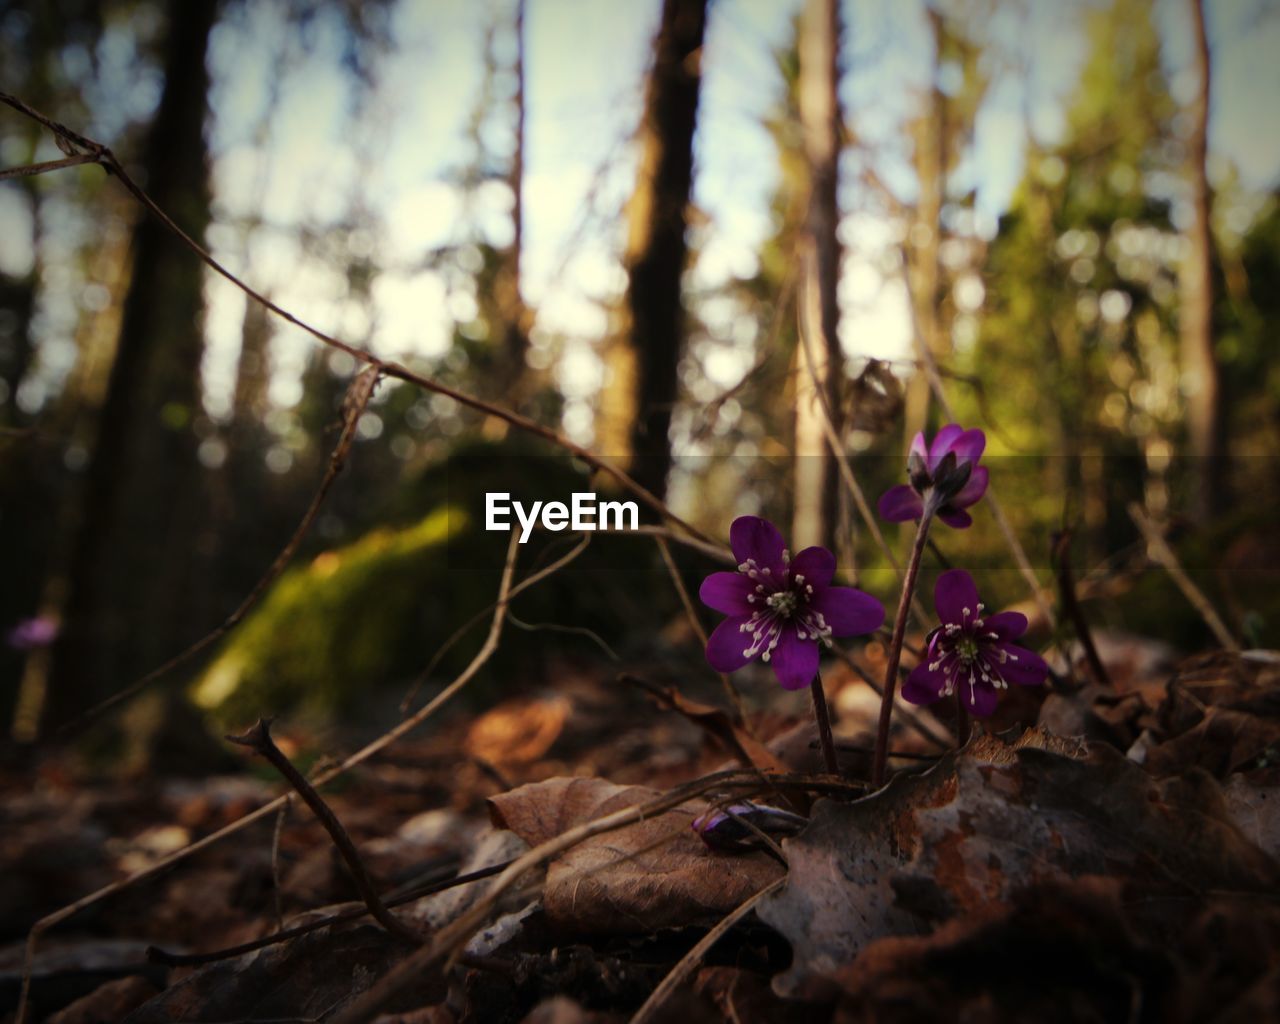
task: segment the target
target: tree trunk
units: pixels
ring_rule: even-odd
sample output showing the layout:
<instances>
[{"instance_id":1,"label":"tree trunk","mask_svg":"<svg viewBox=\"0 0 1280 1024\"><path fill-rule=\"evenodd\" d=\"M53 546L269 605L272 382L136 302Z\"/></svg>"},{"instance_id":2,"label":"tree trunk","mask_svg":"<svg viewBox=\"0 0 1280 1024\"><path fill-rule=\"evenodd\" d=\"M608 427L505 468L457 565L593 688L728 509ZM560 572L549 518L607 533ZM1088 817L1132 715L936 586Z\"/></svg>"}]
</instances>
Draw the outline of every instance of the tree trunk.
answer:
<instances>
[{"instance_id":1,"label":"tree trunk","mask_svg":"<svg viewBox=\"0 0 1280 1024\"><path fill-rule=\"evenodd\" d=\"M624 382L631 376L629 451L634 478L657 495L664 495L671 458L669 431L678 385L678 366L685 329L681 282L687 259L686 233L693 167L693 143L701 78L699 65L706 21L707 0L664 0L641 132L641 161L629 215L629 235L627 244L629 340L615 368Z\"/></svg>"},{"instance_id":2,"label":"tree trunk","mask_svg":"<svg viewBox=\"0 0 1280 1024\"><path fill-rule=\"evenodd\" d=\"M91 700L122 686L191 639L198 587L191 571L195 553L191 550L202 503L193 422L200 413L199 375L202 352L203 267L153 216L140 219L133 240L132 269L107 391L99 417L66 584L63 631L55 652L47 714L53 722L69 719ZM192 238L201 238L208 223L210 201L204 128L209 80L205 64L206 48L218 6L217 0L171 0L164 87L146 148L141 177L150 195Z\"/></svg>"},{"instance_id":3,"label":"tree trunk","mask_svg":"<svg viewBox=\"0 0 1280 1024\"><path fill-rule=\"evenodd\" d=\"M810 186L804 248L804 286L806 307L817 314L807 318L811 335L798 351L800 374L797 382L795 496L792 537L796 550L818 543L836 549L837 491L836 469L821 422L822 402L830 412L837 436L841 436L840 386L843 375L843 361L838 334L839 318L838 291L841 249L838 237L839 214L837 194L841 120L838 86L839 11L836 0L807 0L799 20L799 108Z\"/></svg>"},{"instance_id":4,"label":"tree trunk","mask_svg":"<svg viewBox=\"0 0 1280 1024\"><path fill-rule=\"evenodd\" d=\"M10 278L0 274L0 307L7 315L0 323L0 427L15 428L27 418L20 410L17 403L18 390L29 368L33 352L33 347L30 327L35 304L36 279L33 272L22 278Z\"/></svg>"},{"instance_id":5,"label":"tree trunk","mask_svg":"<svg viewBox=\"0 0 1280 1024\"><path fill-rule=\"evenodd\" d=\"M1195 60L1200 84L1189 111L1191 125L1187 141L1188 173L1191 190L1192 219L1187 234L1188 250L1180 272L1180 341L1189 451L1194 462L1195 500L1193 511L1197 519L1204 522L1223 506L1224 464L1223 439L1224 432L1222 390L1212 330L1213 294L1210 212L1211 197L1206 172L1208 123L1210 101L1211 67L1202 0L1188 0L1192 16Z\"/></svg>"},{"instance_id":6,"label":"tree trunk","mask_svg":"<svg viewBox=\"0 0 1280 1024\"><path fill-rule=\"evenodd\" d=\"M521 261L523 242L523 184L525 153L525 0L516 0L515 13L516 54L513 71L515 77L514 112L514 151L506 180L513 197L512 218L513 238L496 281L496 295L502 322L501 327L504 351L501 393L508 404L518 407L525 395L526 387L529 316L521 291Z\"/></svg>"}]
</instances>

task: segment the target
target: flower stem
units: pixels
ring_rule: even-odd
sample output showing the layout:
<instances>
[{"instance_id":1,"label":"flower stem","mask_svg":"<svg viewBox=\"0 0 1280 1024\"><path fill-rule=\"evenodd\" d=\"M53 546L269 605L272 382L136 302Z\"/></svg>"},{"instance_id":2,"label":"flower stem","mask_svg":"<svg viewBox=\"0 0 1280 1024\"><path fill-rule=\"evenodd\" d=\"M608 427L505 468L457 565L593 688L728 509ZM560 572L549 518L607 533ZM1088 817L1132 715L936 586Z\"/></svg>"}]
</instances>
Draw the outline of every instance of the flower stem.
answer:
<instances>
[{"instance_id":1,"label":"flower stem","mask_svg":"<svg viewBox=\"0 0 1280 1024\"><path fill-rule=\"evenodd\" d=\"M826 769L829 774L839 775L839 768L832 733L829 711L820 674L816 674L811 683L811 692L821 748L823 752Z\"/></svg>"},{"instance_id":2,"label":"flower stem","mask_svg":"<svg viewBox=\"0 0 1280 1024\"><path fill-rule=\"evenodd\" d=\"M897 677L906 625L923 552L925 548L933 512L926 501L924 514L919 522L909 561L907 565L888 655L888 663L883 691L873 765L873 785L877 787L883 784L886 767L892 711L897 685Z\"/></svg>"}]
</instances>

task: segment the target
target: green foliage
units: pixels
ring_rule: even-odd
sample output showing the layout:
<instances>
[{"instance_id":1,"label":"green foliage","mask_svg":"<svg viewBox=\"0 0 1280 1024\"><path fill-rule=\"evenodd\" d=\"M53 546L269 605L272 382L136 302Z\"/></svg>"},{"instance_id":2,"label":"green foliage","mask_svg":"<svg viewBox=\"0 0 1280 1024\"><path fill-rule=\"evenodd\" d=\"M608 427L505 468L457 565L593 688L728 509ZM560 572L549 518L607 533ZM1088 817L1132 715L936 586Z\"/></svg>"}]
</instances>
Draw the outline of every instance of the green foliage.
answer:
<instances>
[{"instance_id":1,"label":"green foliage","mask_svg":"<svg viewBox=\"0 0 1280 1024\"><path fill-rule=\"evenodd\" d=\"M1049 453L1053 456L1015 474L1030 490L1025 501L1009 500L1020 533L1039 537L1064 520L1087 525L1089 556L1095 558L1129 540L1133 532L1122 510L1147 471L1141 464L1128 475L1120 463L1178 439L1182 409L1178 388L1176 322L1177 270L1181 241L1169 218L1170 188L1181 157L1171 121L1173 110L1160 62L1159 43L1148 6L1133 0L1119 0L1093 14L1089 29L1091 53L1068 111L1066 135L1054 146L1031 145L1025 175L989 249L984 274L987 301L975 344L956 353L959 368L979 383L962 401L962 414L986 426L997 454Z\"/></svg>"},{"instance_id":2,"label":"green foliage","mask_svg":"<svg viewBox=\"0 0 1280 1024\"><path fill-rule=\"evenodd\" d=\"M1237 250L1221 246L1221 281L1217 290L1220 300L1215 311L1215 330L1227 398L1228 436L1248 439L1240 447L1249 453L1273 459L1280 454L1280 425L1276 422L1275 411L1280 405L1280 361L1275 358L1277 339L1280 334L1280 296L1274 284L1280 277L1280 194L1273 193L1263 204Z\"/></svg>"}]
</instances>

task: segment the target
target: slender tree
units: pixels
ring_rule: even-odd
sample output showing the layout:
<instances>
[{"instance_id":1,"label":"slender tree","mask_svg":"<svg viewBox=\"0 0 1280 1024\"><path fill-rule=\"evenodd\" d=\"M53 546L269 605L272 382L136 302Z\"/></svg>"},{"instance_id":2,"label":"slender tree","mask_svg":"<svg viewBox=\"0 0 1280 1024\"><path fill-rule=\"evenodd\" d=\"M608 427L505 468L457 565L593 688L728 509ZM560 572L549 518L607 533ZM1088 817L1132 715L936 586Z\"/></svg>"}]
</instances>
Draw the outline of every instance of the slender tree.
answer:
<instances>
[{"instance_id":1,"label":"slender tree","mask_svg":"<svg viewBox=\"0 0 1280 1024\"><path fill-rule=\"evenodd\" d=\"M201 506L196 440L192 427L200 405L199 378L202 350L202 269L155 218L140 219L133 238L132 267L107 392L101 408L66 585L63 631L55 654L47 712L54 721L72 717L85 703L158 662L190 636L195 588L191 542ZM145 150L141 175L151 196L193 237L201 238L209 219L209 184L204 130L209 79L204 59L219 0L172 0L162 95Z\"/></svg>"},{"instance_id":2,"label":"slender tree","mask_svg":"<svg viewBox=\"0 0 1280 1024\"><path fill-rule=\"evenodd\" d=\"M525 153L525 0L516 0L514 22L516 52L513 70L515 85L513 108L514 148L507 175L507 183L512 195L512 219L513 237L502 269L496 281L504 349L505 381L508 400L516 404L523 397L528 345L529 316L521 291L521 260L523 244L523 188Z\"/></svg>"},{"instance_id":3,"label":"slender tree","mask_svg":"<svg viewBox=\"0 0 1280 1024\"><path fill-rule=\"evenodd\" d=\"M619 404L630 427L625 452L608 452L635 456L633 476L653 492L663 495L671 459L669 429L678 387L678 366L686 327L680 283L688 257L686 234L693 169L693 144L701 79L700 60L706 22L707 0L664 0L640 134L640 162L636 187L630 204L626 258L629 281L626 299L629 329L612 362L614 385L605 399ZM622 439L601 438L610 445Z\"/></svg>"},{"instance_id":4,"label":"slender tree","mask_svg":"<svg viewBox=\"0 0 1280 1024\"><path fill-rule=\"evenodd\" d=\"M804 294L811 337L796 350L801 370L797 383L795 508L792 535L798 549L817 543L835 549L836 469L820 419L824 403L839 437L841 408L840 391L844 365L838 335L839 319L838 288L841 254L837 188L841 133L841 108L838 94L840 19L837 0L807 0L798 25L799 59L799 112L810 185L804 244Z\"/></svg>"},{"instance_id":5,"label":"slender tree","mask_svg":"<svg viewBox=\"0 0 1280 1024\"><path fill-rule=\"evenodd\" d=\"M1197 488L1193 512L1203 521L1222 507L1224 476L1224 422L1221 377L1213 336L1213 293L1211 217L1211 195L1206 171L1211 79L1211 56L1206 32L1203 0L1188 0L1192 24L1198 87L1188 111L1190 129L1186 136L1187 168L1192 214L1186 233L1186 254L1179 273L1180 293L1179 331L1189 453L1196 461Z\"/></svg>"}]
</instances>

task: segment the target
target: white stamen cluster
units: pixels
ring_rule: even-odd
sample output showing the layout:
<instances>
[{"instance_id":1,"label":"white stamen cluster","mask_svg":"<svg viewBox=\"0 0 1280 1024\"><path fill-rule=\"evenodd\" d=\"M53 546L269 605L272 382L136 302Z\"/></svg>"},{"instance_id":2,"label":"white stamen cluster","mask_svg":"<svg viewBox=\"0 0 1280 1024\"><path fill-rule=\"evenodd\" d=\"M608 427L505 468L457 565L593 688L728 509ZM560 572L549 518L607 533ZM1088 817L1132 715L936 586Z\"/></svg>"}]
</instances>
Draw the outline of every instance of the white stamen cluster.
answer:
<instances>
[{"instance_id":1,"label":"white stamen cluster","mask_svg":"<svg viewBox=\"0 0 1280 1024\"><path fill-rule=\"evenodd\" d=\"M967 684L970 690L970 705L976 705L976 687L978 680L998 690L1008 689L1008 684L991 658L996 658L1001 665L1018 658L1003 647L996 647L986 641L999 640L999 633L992 631L980 632L985 624L982 615L985 606L978 602L976 615L969 607L962 608L962 624L950 623L943 626L937 641L938 657L927 665L930 672L943 671L944 683L940 696L954 695L958 683Z\"/></svg>"},{"instance_id":2,"label":"white stamen cluster","mask_svg":"<svg viewBox=\"0 0 1280 1024\"><path fill-rule=\"evenodd\" d=\"M745 658L760 656L764 662L770 661L785 628L794 628L798 639L818 641L831 647L832 630L821 613L809 605L814 595L814 587L806 582L803 574L797 574L789 580L776 578L768 567L760 567L755 559L748 559L738 566L737 570L756 582L753 592L746 597L749 604L762 605L739 628L740 632L751 634L751 644L742 652ZM783 562L789 566L790 560L789 552L783 551Z\"/></svg>"}]
</instances>

